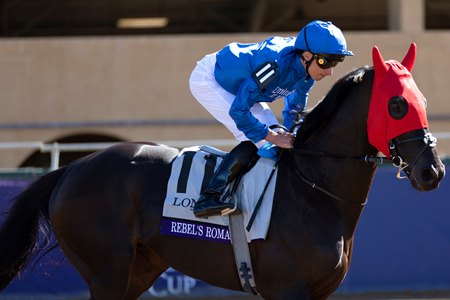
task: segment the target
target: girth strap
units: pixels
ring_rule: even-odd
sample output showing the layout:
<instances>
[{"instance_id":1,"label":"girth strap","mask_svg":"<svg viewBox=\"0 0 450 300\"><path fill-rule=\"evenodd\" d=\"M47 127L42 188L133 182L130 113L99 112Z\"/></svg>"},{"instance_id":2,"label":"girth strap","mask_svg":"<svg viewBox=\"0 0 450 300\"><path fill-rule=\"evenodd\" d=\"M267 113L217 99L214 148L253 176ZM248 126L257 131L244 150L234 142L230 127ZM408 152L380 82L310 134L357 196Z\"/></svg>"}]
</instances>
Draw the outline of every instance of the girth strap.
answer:
<instances>
[{"instance_id":1,"label":"girth strap","mask_svg":"<svg viewBox=\"0 0 450 300\"><path fill-rule=\"evenodd\" d=\"M229 215L229 225L231 240L234 252L237 271L243 288L246 292L250 294L257 295L256 283L254 279L253 270L249 248L244 227L244 216L240 213L234 213ZM233 199L236 201L238 199Z\"/></svg>"}]
</instances>

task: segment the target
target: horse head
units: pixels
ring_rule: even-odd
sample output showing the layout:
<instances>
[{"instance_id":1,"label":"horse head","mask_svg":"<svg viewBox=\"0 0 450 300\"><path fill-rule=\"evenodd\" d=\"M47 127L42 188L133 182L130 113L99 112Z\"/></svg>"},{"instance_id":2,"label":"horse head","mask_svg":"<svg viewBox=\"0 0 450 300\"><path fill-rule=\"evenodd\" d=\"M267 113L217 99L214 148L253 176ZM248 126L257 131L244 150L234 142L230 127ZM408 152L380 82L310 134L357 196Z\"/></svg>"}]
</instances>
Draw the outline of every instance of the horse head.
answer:
<instances>
[{"instance_id":1,"label":"horse head","mask_svg":"<svg viewBox=\"0 0 450 300\"><path fill-rule=\"evenodd\" d=\"M373 48L372 55L375 73L368 116L367 125L369 143L385 155L393 159L396 164L406 173L415 188L424 191L431 190L437 188L445 173L445 169L435 150L436 140L428 131L428 122L426 114L426 99L416 85L410 72L413 68L416 57L416 44L412 43L407 53L401 63L394 60L384 61L380 52L376 46Z\"/></svg>"}]
</instances>

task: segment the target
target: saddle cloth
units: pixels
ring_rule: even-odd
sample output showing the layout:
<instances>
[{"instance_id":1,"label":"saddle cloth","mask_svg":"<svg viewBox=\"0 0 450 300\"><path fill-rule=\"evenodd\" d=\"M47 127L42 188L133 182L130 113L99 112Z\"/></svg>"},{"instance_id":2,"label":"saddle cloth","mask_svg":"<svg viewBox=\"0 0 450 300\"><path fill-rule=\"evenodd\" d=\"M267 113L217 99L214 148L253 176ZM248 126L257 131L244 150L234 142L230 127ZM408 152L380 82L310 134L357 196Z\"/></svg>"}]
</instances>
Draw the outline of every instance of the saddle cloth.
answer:
<instances>
[{"instance_id":1,"label":"saddle cloth","mask_svg":"<svg viewBox=\"0 0 450 300\"><path fill-rule=\"evenodd\" d=\"M229 221L228 216L215 216L206 218L196 218L193 213L193 208L201 192L206 188L210 178L222 160L220 156L203 151L198 146L183 149L173 162L171 173L168 183L161 224L161 233L171 235L230 243L230 237L228 229ZM255 166L243 176L236 190L235 195L239 201L239 205L244 217L244 227L247 225L269 177L274 165L274 160L260 158ZM274 174L268 186L262 202L250 231L246 233L247 241L258 239L265 239L269 226L276 180L277 169Z\"/></svg>"}]
</instances>

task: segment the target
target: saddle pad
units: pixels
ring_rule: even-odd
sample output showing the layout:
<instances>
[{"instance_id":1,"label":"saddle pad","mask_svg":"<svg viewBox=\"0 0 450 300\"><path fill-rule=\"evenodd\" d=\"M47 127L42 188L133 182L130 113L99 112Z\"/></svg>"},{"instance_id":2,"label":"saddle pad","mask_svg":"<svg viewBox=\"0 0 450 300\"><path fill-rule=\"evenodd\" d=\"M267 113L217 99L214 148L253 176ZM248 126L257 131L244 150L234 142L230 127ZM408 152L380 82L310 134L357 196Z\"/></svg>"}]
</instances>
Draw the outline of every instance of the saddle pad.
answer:
<instances>
[{"instance_id":1,"label":"saddle pad","mask_svg":"<svg viewBox=\"0 0 450 300\"><path fill-rule=\"evenodd\" d=\"M193 208L202 190L206 188L209 179L222 161L221 157L202 151L198 146L183 149L173 162L171 174L167 186L167 194L165 199L161 224L161 233L171 235L224 242L230 243L230 237L228 229L229 221L228 216L215 216L207 218L196 218L193 213ZM240 207L244 217L244 228L248 223L255 206L259 199L274 166L274 160L260 158L255 166L243 176L235 193L240 202ZM277 169L267 188L263 201L250 231L246 233L247 241L258 239L265 239L269 226L277 173Z\"/></svg>"}]
</instances>

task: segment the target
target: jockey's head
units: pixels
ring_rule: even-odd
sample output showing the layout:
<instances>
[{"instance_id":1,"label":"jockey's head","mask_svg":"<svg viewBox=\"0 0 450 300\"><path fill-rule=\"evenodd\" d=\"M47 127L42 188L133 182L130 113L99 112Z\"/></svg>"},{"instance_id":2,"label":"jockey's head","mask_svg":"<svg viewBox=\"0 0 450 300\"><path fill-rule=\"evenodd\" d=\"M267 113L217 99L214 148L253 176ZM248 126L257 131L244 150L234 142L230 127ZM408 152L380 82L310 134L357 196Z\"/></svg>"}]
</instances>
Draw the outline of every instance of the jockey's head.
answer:
<instances>
[{"instance_id":1,"label":"jockey's head","mask_svg":"<svg viewBox=\"0 0 450 300\"><path fill-rule=\"evenodd\" d=\"M310 76L309 70L311 63L315 60L318 67L324 70L330 69L329 74L325 75L330 75L333 67L344 60L345 56L353 56L353 52L347 49L347 43L341 30L330 22L326 22L318 20L309 23L300 30L295 43L295 47L298 51L303 62L305 63L307 75Z\"/></svg>"}]
</instances>

